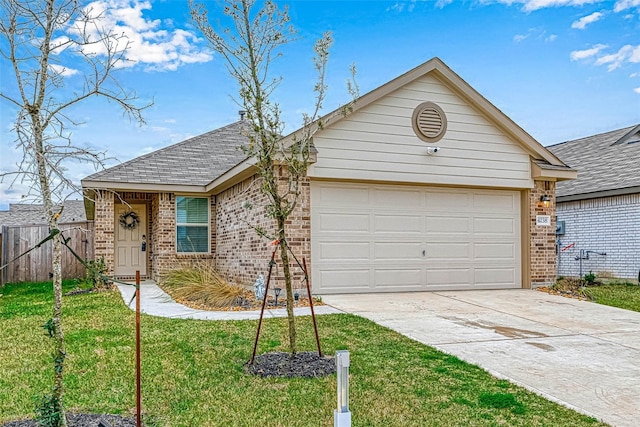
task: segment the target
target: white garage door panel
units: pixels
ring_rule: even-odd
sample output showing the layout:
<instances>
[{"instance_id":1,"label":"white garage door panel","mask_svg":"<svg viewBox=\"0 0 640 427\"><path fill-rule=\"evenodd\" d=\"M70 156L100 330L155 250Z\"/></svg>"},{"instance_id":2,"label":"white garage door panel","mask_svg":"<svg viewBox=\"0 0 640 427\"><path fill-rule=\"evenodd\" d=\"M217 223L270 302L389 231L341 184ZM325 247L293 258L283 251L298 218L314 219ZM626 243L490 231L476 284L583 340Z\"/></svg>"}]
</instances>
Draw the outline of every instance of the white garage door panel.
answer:
<instances>
[{"instance_id":1,"label":"white garage door panel","mask_svg":"<svg viewBox=\"0 0 640 427\"><path fill-rule=\"evenodd\" d=\"M499 212L503 213L510 212L512 213L519 209L519 202L516 207L518 199L513 197L512 192L504 195L496 194L490 194L486 193L482 194L473 194L473 206L475 212L485 212L492 213Z\"/></svg>"},{"instance_id":2,"label":"white garage door panel","mask_svg":"<svg viewBox=\"0 0 640 427\"><path fill-rule=\"evenodd\" d=\"M330 230L336 233L342 233L347 232L351 233L358 232L369 232L369 216L365 214L358 215L354 214L327 213L319 215L320 227L324 230Z\"/></svg>"},{"instance_id":3,"label":"white garage door panel","mask_svg":"<svg viewBox=\"0 0 640 427\"><path fill-rule=\"evenodd\" d=\"M426 219L426 231L430 233L462 234L467 235L471 230L471 221L468 217L442 216L438 217L432 216L428 216Z\"/></svg>"},{"instance_id":4,"label":"white garage door panel","mask_svg":"<svg viewBox=\"0 0 640 427\"><path fill-rule=\"evenodd\" d=\"M476 235L488 234L495 235L501 234L510 237L517 232L516 221L513 217L509 218L475 218L473 224Z\"/></svg>"},{"instance_id":5,"label":"white garage door panel","mask_svg":"<svg viewBox=\"0 0 640 427\"><path fill-rule=\"evenodd\" d=\"M376 269L374 272L375 276L374 281L375 288L385 287L397 289L400 287L413 287L420 288L423 281L423 277L424 271L420 269L391 269L393 270Z\"/></svg>"},{"instance_id":6,"label":"white garage door panel","mask_svg":"<svg viewBox=\"0 0 640 427\"><path fill-rule=\"evenodd\" d=\"M472 283L472 270L469 268L457 268L437 269L429 269L427 273L427 282L430 287L440 287L449 288L453 286L463 287L468 286Z\"/></svg>"},{"instance_id":7,"label":"white garage door panel","mask_svg":"<svg viewBox=\"0 0 640 427\"><path fill-rule=\"evenodd\" d=\"M385 189L373 188L373 201L374 205L391 209L394 209L402 211L408 208L414 208L421 197L421 192L416 190L397 189Z\"/></svg>"},{"instance_id":8,"label":"white garage door panel","mask_svg":"<svg viewBox=\"0 0 640 427\"><path fill-rule=\"evenodd\" d=\"M509 285L516 280L515 273L516 275L515 269L511 268L480 268L475 270L475 283L482 285L495 285L495 287L501 287L501 285Z\"/></svg>"},{"instance_id":9,"label":"white garage door panel","mask_svg":"<svg viewBox=\"0 0 640 427\"><path fill-rule=\"evenodd\" d=\"M320 272L319 277L320 283L326 284L323 288L323 293L331 292L335 293L371 291L370 269L354 270L335 270L325 269Z\"/></svg>"},{"instance_id":10,"label":"white garage door panel","mask_svg":"<svg viewBox=\"0 0 640 427\"><path fill-rule=\"evenodd\" d=\"M369 198L369 190L366 188L346 188L338 194L331 188L319 187L316 196L317 202L322 204L324 206L343 206L346 204L352 206L362 206L366 207L370 205Z\"/></svg>"},{"instance_id":11,"label":"white garage door panel","mask_svg":"<svg viewBox=\"0 0 640 427\"><path fill-rule=\"evenodd\" d=\"M439 192L435 193L431 192L425 192L426 199L426 203L429 207L429 211L438 212L445 212L450 214L454 214L458 211L466 211L470 208L472 201L469 194L465 194L443 193Z\"/></svg>"},{"instance_id":12,"label":"white garage door panel","mask_svg":"<svg viewBox=\"0 0 640 427\"><path fill-rule=\"evenodd\" d=\"M426 244L426 257L430 260L434 260L438 259L443 260L461 260L459 259L468 260L471 256L471 247L469 243L459 243L431 242Z\"/></svg>"},{"instance_id":13,"label":"white garage door panel","mask_svg":"<svg viewBox=\"0 0 640 427\"><path fill-rule=\"evenodd\" d=\"M374 244L374 257L375 261L386 261L391 260L395 261L418 260L422 260L422 253L421 255L422 245L420 242L378 242Z\"/></svg>"},{"instance_id":14,"label":"white garage door panel","mask_svg":"<svg viewBox=\"0 0 640 427\"><path fill-rule=\"evenodd\" d=\"M476 243L474 246L474 258L477 259L497 260L504 261L514 261L516 252L516 249L513 243Z\"/></svg>"},{"instance_id":15,"label":"white garage door panel","mask_svg":"<svg viewBox=\"0 0 640 427\"><path fill-rule=\"evenodd\" d=\"M444 189L414 186L374 185L346 183L311 182L312 225L312 278L314 287L321 293L380 292L420 290L521 288L520 193L516 191L498 190Z\"/></svg>"},{"instance_id":16,"label":"white garage door panel","mask_svg":"<svg viewBox=\"0 0 640 427\"><path fill-rule=\"evenodd\" d=\"M422 232L422 217L417 215L413 216L401 215L374 215L374 229L375 233L413 234L414 233L418 234Z\"/></svg>"},{"instance_id":17,"label":"white garage door panel","mask_svg":"<svg viewBox=\"0 0 640 427\"><path fill-rule=\"evenodd\" d=\"M368 261L370 257L370 244L367 242L324 242L319 245L321 259L335 262L335 260L353 261L356 260Z\"/></svg>"}]
</instances>

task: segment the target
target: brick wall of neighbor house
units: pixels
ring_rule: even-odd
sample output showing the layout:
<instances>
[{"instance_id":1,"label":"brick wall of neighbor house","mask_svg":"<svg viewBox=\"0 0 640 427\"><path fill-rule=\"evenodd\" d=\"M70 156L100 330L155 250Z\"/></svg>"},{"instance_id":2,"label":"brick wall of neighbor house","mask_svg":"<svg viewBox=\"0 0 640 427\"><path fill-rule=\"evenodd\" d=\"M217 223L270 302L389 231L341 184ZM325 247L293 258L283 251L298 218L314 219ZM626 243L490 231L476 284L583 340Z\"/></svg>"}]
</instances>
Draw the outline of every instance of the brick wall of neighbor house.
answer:
<instances>
[{"instance_id":1,"label":"brick wall of neighbor house","mask_svg":"<svg viewBox=\"0 0 640 427\"><path fill-rule=\"evenodd\" d=\"M547 181L534 181L534 187L530 192L530 267L531 283L532 287L551 285L556 279L556 265L555 244L556 240L555 231L555 182ZM551 219L551 226L540 226L536 225L536 215L549 215ZM540 201L542 195L549 195L551 199L549 207L544 207Z\"/></svg>"},{"instance_id":2,"label":"brick wall of neighbor house","mask_svg":"<svg viewBox=\"0 0 640 427\"><path fill-rule=\"evenodd\" d=\"M640 194L633 194L587 200L559 203L557 207L558 221L565 221L565 235L558 236L561 249L574 243L574 245L559 254L558 267L558 275L578 277L580 273L580 261L575 259L580 255L580 249L606 253L606 257L593 253L589 254L589 259L583 259L582 275L592 272L602 275L608 274L618 278L637 278L640 268L640 198Z\"/></svg>"},{"instance_id":3,"label":"brick wall of neighbor house","mask_svg":"<svg viewBox=\"0 0 640 427\"><path fill-rule=\"evenodd\" d=\"M260 273L267 277L270 258L273 248L270 244L270 238L259 236L252 226L264 228L270 236L275 236L275 225L273 220L267 218L265 208L267 199L260 191L258 178L254 176L232 187L217 195L216 225L217 229L216 242L216 266L229 279L238 283L252 285ZM302 185L302 191L296 208L287 221L289 244L300 261L305 257L310 270L310 189L308 179ZM276 255L277 264L272 274L272 288L276 286L284 287L282 269L279 250ZM290 258L290 263L294 277L294 288L301 289L305 286L302 280L303 275L294 259ZM280 187L285 188L287 180L285 174L280 173Z\"/></svg>"},{"instance_id":4,"label":"brick wall of neighbor house","mask_svg":"<svg viewBox=\"0 0 640 427\"><path fill-rule=\"evenodd\" d=\"M107 269L107 274L112 275L114 271L114 195L112 191L97 190L95 198L94 231L94 255L95 259L104 258Z\"/></svg>"}]
</instances>

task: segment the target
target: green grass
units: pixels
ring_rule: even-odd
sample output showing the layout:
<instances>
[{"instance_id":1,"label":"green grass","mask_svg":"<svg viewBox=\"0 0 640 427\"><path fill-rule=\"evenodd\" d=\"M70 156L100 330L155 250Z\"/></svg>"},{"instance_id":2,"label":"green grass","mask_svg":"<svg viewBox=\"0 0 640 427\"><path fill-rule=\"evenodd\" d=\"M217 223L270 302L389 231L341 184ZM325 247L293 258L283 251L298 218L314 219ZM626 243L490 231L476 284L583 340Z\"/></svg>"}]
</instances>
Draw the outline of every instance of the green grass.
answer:
<instances>
[{"instance_id":1,"label":"green grass","mask_svg":"<svg viewBox=\"0 0 640 427\"><path fill-rule=\"evenodd\" d=\"M630 283L612 283L585 288L585 293L589 295L595 302L602 304L640 312L640 287L638 284Z\"/></svg>"},{"instance_id":2,"label":"green grass","mask_svg":"<svg viewBox=\"0 0 640 427\"><path fill-rule=\"evenodd\" d=\"M602 425L595 420L553 403L508 382L496 379L477 367L418 343L360 317L340 314L319 316L319 327L325 352L332 355L338 348L351 351L350 388L350 405L354 426L586 426ZM257 322L176 320L142 316L143 353L143 410L156 425L172 427L237 426L332 426L336 381L335 375L319 379L264 379L246 375L241 367L250 357ZM66 377L66 406L67 410L130 415L135 411L134 332L134 313L125 307L118 293L112 291L65 297L64 319L68 355ZM0 288L0 414L0 422L33 416L34 397L48 391L51 384L50 342L41 326L50 316L52 296L50 284L21 284ZM286 350L285 320L281 319L265 320L260 351ZM314 341L310 318L298 318L300 349L314 349Z\"/></svg>"}]
</instances>

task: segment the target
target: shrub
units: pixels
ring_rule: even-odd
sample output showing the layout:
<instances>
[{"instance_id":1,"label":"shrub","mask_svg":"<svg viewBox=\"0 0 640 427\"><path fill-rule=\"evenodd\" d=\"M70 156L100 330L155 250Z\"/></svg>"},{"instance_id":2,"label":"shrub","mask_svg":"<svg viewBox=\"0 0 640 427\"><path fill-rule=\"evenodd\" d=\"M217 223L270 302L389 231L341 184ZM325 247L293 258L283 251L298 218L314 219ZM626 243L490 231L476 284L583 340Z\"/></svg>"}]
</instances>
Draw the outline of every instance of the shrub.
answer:
<instances>
[{"instance_id":1,"label":"shrub","mask_svg":"<svg viewBox=\"0 0 640 427\"><path fill-rule=\"evenodd\" d=\"M195 302L214 307L228 307L239 303L247 293L246 289L240 285L227 282L216 270L208 260L197 260L189 262L183 262L172 269L161 279L160 284L172 297L178 300Z\"/></svg>"},{"instance_id":2,"label":"shrub","mask_svg":"<svg viewBox=\"0 0 640 427\"><path fill-rule=\"evenodd\" d=\"M86 281L91 284L93 288L99 289L106 288L106 283L103 277L106 275L107 269L104 257L95 260L91 260L87 261L86 274Z\"/></svg>"},{"instance_id":3,"label":"shrub","mask_svg":"<svg viewBox=\"0 0 640 427\"><path fill-rule=\"evenodd\" d=\"M586 286L591 286L595 285L596 281L596 274L594 274L591 270L589 273L584 275L583 279L585 283Z\"/></svg>"}]
</instances>

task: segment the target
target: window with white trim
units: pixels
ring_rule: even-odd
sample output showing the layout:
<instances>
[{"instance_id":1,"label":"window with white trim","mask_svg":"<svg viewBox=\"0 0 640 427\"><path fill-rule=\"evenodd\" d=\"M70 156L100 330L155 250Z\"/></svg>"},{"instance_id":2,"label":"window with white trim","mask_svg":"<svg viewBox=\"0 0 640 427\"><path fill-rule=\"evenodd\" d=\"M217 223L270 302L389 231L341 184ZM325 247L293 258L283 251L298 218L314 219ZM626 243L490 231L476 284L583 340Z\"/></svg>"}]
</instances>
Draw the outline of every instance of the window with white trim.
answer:
<instances>
[{"instance_id":1,"label":"window with white trim","mask_svg":"<svg viewBox=\"0 0 640 427\"><path fill-rule=\"evenodd\" d=\"M178 253L208 253L210 241L209 198L203 197L198 197L176 196L176 249Z\"/></svg>"}]
</instances>

